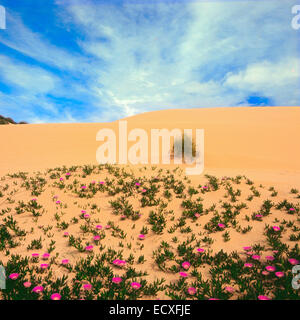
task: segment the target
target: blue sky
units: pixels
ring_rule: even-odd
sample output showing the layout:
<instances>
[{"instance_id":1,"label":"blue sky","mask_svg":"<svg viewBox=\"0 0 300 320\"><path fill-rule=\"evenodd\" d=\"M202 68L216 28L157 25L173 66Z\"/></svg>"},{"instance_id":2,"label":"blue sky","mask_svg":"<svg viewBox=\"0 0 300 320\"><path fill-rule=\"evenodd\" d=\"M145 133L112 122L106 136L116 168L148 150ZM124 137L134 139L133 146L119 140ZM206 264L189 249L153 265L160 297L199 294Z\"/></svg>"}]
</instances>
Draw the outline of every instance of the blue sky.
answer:
<instances>
[{"instance_id":1,"label":"blue sky","mask_svg":"<svg viewBox=\"0 0 300 320\"><path fill-rule=\"evenodd\" d=\"M110 121L148 111L172 108L223 107L228 106L300 106L299 75L299 48L300 30L294 30L291 26L292 15L291 9L297 0L248 0L227 1L131 0L126 1L60 0L0 0L0 4L6 8L6 30L0 30L0 114L11 117L17 121L24 120L33 123L56 122L99 122Z\"/></svg>"}]
</instances>

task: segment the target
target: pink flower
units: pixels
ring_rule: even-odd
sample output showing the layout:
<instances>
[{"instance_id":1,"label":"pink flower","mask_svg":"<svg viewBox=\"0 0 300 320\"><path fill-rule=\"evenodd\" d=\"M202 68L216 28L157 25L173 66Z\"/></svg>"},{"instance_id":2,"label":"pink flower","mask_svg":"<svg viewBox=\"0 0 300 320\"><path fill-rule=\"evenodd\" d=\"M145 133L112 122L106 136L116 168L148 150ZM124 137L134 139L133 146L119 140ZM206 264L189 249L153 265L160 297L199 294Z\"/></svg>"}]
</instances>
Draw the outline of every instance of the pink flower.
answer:
<instances>
[{"instance_id":1,"label":"pink flower","mask_svg":"<svg viewBox=\"0 0 300 320\"><path fill-rule=\"evenodd\" d=\"M275 272L275 275L279 278L285 277L283 276L285 275L284 272L278 271L280 272Z\"/></svg>"},{"instance_id":2,"label":"pink flower","mask_svg":"<svg viewBox=\"0 0 300 320\"><path fill-rule=\"evenodd\" d=\"M42 257L45 261L46 260L50 257L50 254L48 253L44 253Z\"/></svg>"},{"instance_id":3,"label":"pink flower","mask_svg":"<svg viewBox=\"0 0 300 320\"><path fill-rule=\"evenodd\" d=\"M50 266L47 264L41 264L40 267L42 269L46 269Z\"/></svg>"},{"instance_id":4,"label":"pink flower","mask_svg":"<svg viewBox=\"0 0 300 320\"><path fill-rule=\"evenodd\" d=\"M189 287L187 290L188 294L192 295L196 294L196 288L193 287Z\"/></svg>"},{"instance_id":5,"label":"pink flower","mask_svg":"<svg viewBox=\"0 0 300 320\"><path fill-rule=\"evenodd\" d=\"M69 233L68 232L64 232L64 237L68 237L69 235Z\"/></svg>"},{"instance_id":6,"label":"pink flower","mask_svg":"<svg viewBox=\"0 0 300 320\"><path fill-rule=\"evenodd\" d=\"M50 298L52 299L50 300L60 300L61 299L61 295L59 293L55 293L53 294L52 294Z\"/></svg>"},{"instance_id":7,"label":"pink flower","mask_svg":"<svg viewBox=\"0 0 300 320\"><path fill-rule=\"evenodd\" d=\"M142 184L138 183L135 183L136 186L140 186Z\"/></svg>"},{"instance_id":8,"label":"pink flower","mask_svg":"<svg viewBox=\"0 0 300 320\"><path fill-rule=\"evenodd\" d=\"M124 266L126 263L126 261L118 259L115 259L113 262L114 265L120 266Z\"/></svg>"},{"instance_id":9,"label":"pink flower","mask_svg":"<svg viewBox=\"0 0 300 320\"><path fill-rule=\"evenodd\" d=\"M225 225L221 223L220 224L219 222L218 227L222 229L225 228Z\"/></svg>"},{"instance_id":10,"label":"pink flower","mask_svg":"<svg viewBox=\"0 0 300 320\"><path fill-rule=\"evenodd\" d=\"M17 273L13 273L9 275L9 278L12 280L16 280L19 276L19 274Z\"/></svg>"},{"instance_id":11,"label":"pink flower","mask_svg":"<svg viewBox=\"0 0 300 320\"><path fill-rule=\"evenodd\" d=\"M56 204L60 204L62 202L58 200L57 199Z\"/></svg>"},{"instance_id":12,"label":"pink flower","mask_svg":"<svg viewBox=\"0 0 300 320\"><path fill-rule=\"evenodd\" d=\"M187 261L186 261L182 263L182 267L186 270L188 270L190 268L191 264Z\"/></svg>"},{"instance_id":13,"label":"pink flower","mask_svg":"<svg viewBox=\"0 0 300 320\"><path fill-rule=\"evenodd\" d=\"M24 287L29 288L31 286L31 282L27 281L23 283Z\"/></svg>"},{"instance_id":14,"label":"pink flower","mask_svg":"<svg viewBox=\"0 0 300 320\"><path fill-rule=\"evenodd\" d=\"M215 298L210 298L207 300L219 300L221 299Z\"/></svg>"},{"instance_id":15,"label":"pink flower","mask_svg":"<svg viewBox=\"0 0 300 320\"><path fill-rule=\"evenodd\" d=\"M247 246L242 248L246 251L248 251L252 249L252 247L251 246Z\"/></svg>"},{"instance_id":16,"label":"pink flower","mask_svg":"<svg viewBox=\"0 0 300 320\"><path fill-rule=\"evenodd\" d=\"M145 239L145 235L144 234L140 234L139 237L140 240L144 240Z\"/></svg>"},{"instance_id":17,"label":"pink flower","mask_svg":"<svg viewBox=\"0 0 300 320\"><path fill-rule=\"evenodd\" d=\"M86 189L87 188L84 184L82 187L81 185L81 189Z\"/></svg>"},{"instance_id":18,"label":"pink flower","mask_svg":"<svg viewBox=\"0 0 300 320\"><path fill-rule=\"evenodd\" d=\"M81 213L84 214L87 212L85 210L81 210Z\"/></svg>"},{"instance_id":19,"label":"pink flower","mask_svg":"<svg viewBox=\"0 0 300 320\"><path fill-rule=\"evenodd\" d=\"M43 286L37 286L33 288L32 291L32 292L39 293L43 291L44 290Z\"/></svg>"},{"instance_id":20,"label":"pink flower","mask_svg":"<svg viewBox=\"0 0 300 320\"><path fill-rule=\"evenodd\" d=\"M252 258L255 260L260 260L260 256L258 255L252 255Z\"/></svg>"},{"instance_id":21,"label":"pink flower","mask_svg":"<svg viewBox=\"0 0 300 320\"><path fill-rule=\"evenodd\" d=\"M119 260L119 261L118 265L122 267L122 266L126 265L127 262L124 260Z\"/></svg>"},{"instance_id":22,"label":"pink flower","mask_svg":"<svg viewBox=\"0 0 300 320\"><path fill-rule=\"evenodd\" d=\"M90 219L90 215L88 214L84 214L84 218L88 219L89 217Z\"/></svg>"},{"instance_id":23,"label":"pink flower","mask_svg":"<svg viewBox=\"0 0 300 320\"><path fill-rule=\"evenodd\" d=\"M70 262L69 261L68 259L63 259L61 262L61 264L66 265Z\"/></svg>"},{"instance_id":24,"label":"pink flower","mask_svg":"<svg viewBox=\"0 0 300 320\"><path fill-rule=\"evenodd\" d=\"M126 219L126 215L121 215L121 219L123 220Z\"/></svg>"},{"instance_id":25,"label":"pink flower","mask_svg":"<svg viewBox=\"0 0 300 320\"><path fill-rule=\"evenodd\" d=\"M258 297L259 300L271 300L268 296L260 295Z\"/></svg>"},{"instance_id":26,"label":"pink flower","mask_svg":"<svg viewBox=\"0 0 300 320\"><path fill-rule=\"evenodd\" d=\"M296 259L292 258L288 260L290 263L290 264L295 265L299 264L299 261Z\"/></svg>"},{"instance_id":27,"label":"pink flower","mask_svg":"<svg viewBox=\"0 0 300 320\"><path fill-rule=\"evenodd\" d=\"M93 246L91 245L87 246L85 248L86 251L93 251Z\"/></svg>"},{"instance_id":28,"label":"pink flower","mask_svg":"<svg viewBox=\"0 0 300 320\"><path fill-rule=\"evenodd\" d=\"M230 293L236 292L235 291L235 289L233 287L227 286L223 289L226 289L224 290Z\"/></svg>"},{"instance_id":29,"label":"pink flower","mask_svg":"<svg viewBox=\"0 0 300 320\"><path fill-rule=\"evenodd\" d=\"M131 285L131 287L135 289L139 289L141 286L141 284L137 282L132 282Z\"/></svg>"},{"instance_id":30,"label":"pink flower","mask_svg":"<svg viewBox=\"0 0 300 320\"><path fill-rule=\"evenodd\" d=\"M62 177L58 180L63 181L64 179Z\"/></svg>"},{"instance_id":31,"label":"pink flower","mask_svg":"<svg viewBox=\"0 0 300 320\"><path fill-rule=\"evenodd\" d=\"M252 251L248 251L245 253L249 256L252 256L253 254L253 252Z\"/></svg>"},{"instance_id":32,"label":"pink flower","mask_svg":"<svg viewBox=\"0 0 300 320\"><path fill-rule=\"evenodd\" d=\"M68 172L64 175L69 176L72 174L69 172Z\"/></svg>"},{"instance_id":33,"label":"pink flower","mask_svg":"<svg viewBox=\"0 0 300 320\"><path fill-rule=\"evenodd\" d=\"M99 235L95 235L93 239L95 240L93 241L99 241L100 240L100 236Z\"/></svg>"},{"instance_id":34,"label":"pink flower","mask_svg":"<svg viewBox=\"0 0 300 320\"><path fill-rule=\"evenodd\" d=\"M96 229L101 230L102 229L102 225L98 225L97 224Z\"/></svg>"},{"instance_id":35,"label":"pink flower","mask_svg":"<svg viewBox=\"0 0 300 320\"><path fill-rule=\"evenodd\" d=\"M265 269L270 272L274 272L276 269L276 267L272 266L266 266L266 268Z\"/></svg>"},{"instance_id":36,"label":"pink flower","mask_svg":"<svg viewBox=\"0 0 300 320\"><path fill-rule=\"evenodd\" d=\"M258 219L260 219L264 216L260 214L258 214L254 216Z\"/></svg>"},{"instance_id":37,"label":"pink flower","mask_svg":"<svg viewBox=\"0 0 300 320\"><path fill-rule=\"evenodd\" d=\"M201 248L197 248L197 252L201 253L205 252L205 249Z\"/></svg>"},{"instance_id":38,"label":"pink flower","mask_svg":"<svg viewBox=\"0 0 300 320\"><path fill-rule=\"evenodd\" d=\"M146 189L142 189L143 194L144 193L148 191Z\"/></svg>"},{"instance_id":39,"label":"pink flower","mask_svg":"<svg viewBox=\"0 0 300 320\"><path fill-rule=\"evenodd\" d=\"M92 285L90 284L84 284L83 287L84 290L88 291L92 289Z\"/></svg>"},{"instance_id":40,"label":"pink flower","mask_svg":"<svg viewBox=\"0 0 300 320\"><path fill-rule=\"evenodd\" d=\"M273 261L275 258L272 256L266 256L266 260Z\"/></svg>"},{"instance_id":41,"label":"pink flower","mask_svg":"<svg viewBox=\"0 0 300 320\"><path fill-rule=\"evenodd\" d=\"M103 185L105 182L103 181L101 181L98 183Z\"/></svg>"},{"instance_id":42,"label":"pink flower","mask_svg":"<svg viewBox=\"0 0 300 320\"><path fill-rule=\"evenodd\" d=\"M263 272L262 270L262 274L266 276L269 275L269 272L264 270Z\"/></svg>"},{"instance_id":43,"label":"pink flower","mask_svg":"<svg viewBox=\"0 0 300 320\"><path fill-rule=\"evenodd\" d=\"M289 208L289 211L295 211L295 208Z\"/></svg>"},{"instance_id":44,"label":"pink flower","mask_svg":"<svg viewBox=\"0 0 300 320\"><path fill-rule=\"evenodd\" d=\"M30 201L36 202L37 200L38 199L34 198Z\"/></svg>"},{"instance_id":45,"label":"pink flower","mask_svg":"<svg viewBox=\"0 0 300 320\"><path fill-rule=\"evenodd\" d=\"M32 256L34 258L38 258L39 256L39 254L37 253L33 253Z\"/></svg>"},{"instance_id":46,"label":"pink flower","mask_svg":"<svg viewBox=\"0 0 300 320\"><path fill-rule=\"evenodd\" d=\"M246 263L245 262L244 267L249 267L250 269L253 265L250 263Z\"/></svg>"},{"instance_id":47,"label":"pink flower","mask_svg":"<svg viewBox=\"0 0 300 320\"><path fill-rule=\"evenodd\" d=\"M179 272L179 275L183 277L188 277L188 273L183 272Z\"/></svg>"},{"instance_id":48,"label":"pink flower","mask_svg":"<svg viewBox=\"0 0 300 320\"><path fill-rule=\"evenodd\" d=\"M118 284L121 282L122 282L122 278L118 277L113 277L112 280L113 283Z\"/></svg>"},{"instance_id":49,"label":"pink flower","mask_svg":"<svg viewBox=\"0 0 300 320\"><path fill-rule=\"evenodd\" d=\"M106 225L105 227L106 229L110 229L112 227L110 225Z\"/></svg>"},{"instance_id":50,"label":"pink flower","mask_svg":"<svg viewBox=\"0 0 300 320\"><path fill-rule=\"evenodd\" d=\"M199 213L195 213L194 215L196 218L200 217L200 214Z\"/></svg>"},{"instance_id":51,"label":"pink flower","mask_svg":"<svg viewBox=\"0 0 300 320\"><path fill-rule=\"evenodd\" d=\"M276 226L274 226L272 227L274 231L280 231L280 227Z\"/></svg>"}]
</instances>

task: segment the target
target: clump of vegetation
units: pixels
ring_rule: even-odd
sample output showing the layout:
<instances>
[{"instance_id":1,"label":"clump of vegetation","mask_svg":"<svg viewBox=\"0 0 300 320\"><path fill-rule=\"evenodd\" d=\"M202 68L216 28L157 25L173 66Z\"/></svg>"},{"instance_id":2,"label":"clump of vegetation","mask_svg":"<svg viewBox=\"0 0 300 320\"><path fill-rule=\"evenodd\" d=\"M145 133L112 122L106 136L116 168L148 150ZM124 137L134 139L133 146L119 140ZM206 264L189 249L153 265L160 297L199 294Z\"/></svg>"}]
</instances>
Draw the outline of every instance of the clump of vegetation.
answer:
<instances>
[{"instance_id":1,"label":"clump of vegetation","mask_svg":"<svg viewBox=\"0 0 300 320\"><path fill-rule=\"evenodd\" d=\"M154 167L145 175L147 168L141 168L138 175L129 170L111 165L86 165L51 169L31 175L26 173L11 174L1 178L0 193L0 265L5 266L7 277L7 289L0 292L0 300L94 299L101 300L164 298L188 300L211 299L272 299L276 300L289 299L299 300L299 290L295 290L291 285L293 278L292 267L300 263L300 217L300 204L296 201L298 193L296 188L291 189L286 199L278 198L275 189L262 186L244 176L226 177L204 176L200 184L195 185L176 168L165 170ZM149 279L155 269L160 269L163 276L155 281ZM172 240L168 241L166 236L171 236ZM238 234L240 242L235 242Z\"/></svg>"},{"instance_id":2,"label":"clump of vegetation","mask_svg":"<svg viewBox=\"0 0 300 320\"><path fill-rule=\"evenodd\" d=\"M9 124L26 124L28 123L24 121L18 122L20 123L15 122L12 118L8 117L3 117L5 116L0 115L0 125Z\"/></svg>"},{"instance_id":3,"label":"clump of vegetation","mask_svg":"<svg viewBox=\"0 0 300 320\"><path fill-rule=\"evenodd\" d=\"M188 135L187 134L183 134L181 138L175 138L172 146L171 149L170 155L171 159L179 158L178 157L178 155L181 155L183 162L187 162L191 160L193 158L191 157L196 157L196 147L195 143L192 138Z\"/></svg>"}]
</instances>

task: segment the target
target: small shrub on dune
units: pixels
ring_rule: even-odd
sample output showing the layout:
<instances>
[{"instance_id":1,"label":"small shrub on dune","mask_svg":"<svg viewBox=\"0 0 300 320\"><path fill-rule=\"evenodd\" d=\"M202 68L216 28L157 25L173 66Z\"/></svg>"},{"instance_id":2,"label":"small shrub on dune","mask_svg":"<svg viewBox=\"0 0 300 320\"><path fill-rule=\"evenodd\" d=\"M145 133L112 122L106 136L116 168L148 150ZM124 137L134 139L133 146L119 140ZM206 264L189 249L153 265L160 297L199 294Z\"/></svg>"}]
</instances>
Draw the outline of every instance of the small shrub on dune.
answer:
<instances>
[{"instance_id":1,"label":"small shrub on dune","mask_svg":"<svg viewBox=\"0 0 300 320\"><path fill-rule=\"evenodd\" d=\"M195 143L191 137L186 134L184 134L181 139L175 139L171 148L170 155L170 159L174 159L179 157L177 156L181 154L182 160L183 162L187 162L191 160L193 158L191 157L196 157L196 147Z\"/></svg>"}]
</instances>

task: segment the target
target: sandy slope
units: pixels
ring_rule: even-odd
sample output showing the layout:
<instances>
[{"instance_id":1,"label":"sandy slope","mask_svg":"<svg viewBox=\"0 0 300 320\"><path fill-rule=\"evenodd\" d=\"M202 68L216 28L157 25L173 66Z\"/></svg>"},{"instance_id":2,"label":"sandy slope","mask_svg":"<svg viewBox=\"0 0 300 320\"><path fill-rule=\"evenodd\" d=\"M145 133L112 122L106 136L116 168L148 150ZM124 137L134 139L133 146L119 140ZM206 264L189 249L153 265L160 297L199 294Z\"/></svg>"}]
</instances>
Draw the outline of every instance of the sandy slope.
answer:
<instances>
[{"instance_id":1,"label":"sandy slope","mask_svg":"<svg viewBox=\"0 0 300 320\"><path fill-rule=\"evenodd\" d=\"M277 107L251 108L243 107L241 108L225 108L166 110L146 113L127 118L128 122L128 131L134 128L142 128L148 131L152 128L183 128L190 129L201 128L205 129L205 170L218 175L246 174L261 181L291 186L300 186L300 107ZM10 172L20 171L30 171L65 165L86 164L96 164L96 150L101 143L96 141L96 133L103 128L113 128L118 136L118 122L110 123L43 124L0 126L1 146L0 175Z\"/></svg>"},{"instance_id":2,"label":"sandy slope","mask_svg":"<svg viewBox=\"0 0 300 320\"><path fill-rule=\"evenodd\" d=\"M221 177L228 176L245 175L255 182L255 187L262 195L249 202L247 198L251 193L251 186L245 182L232 186L241 190L242 196L237 200L247 203L248 208L243 210L237 221L242 228L249 226L244 217L260 210L263 200L270 199L277 203L285 199L298 204L298 198L290 192L291 188L300 188L300 107L277 107L275 108L224 108L181 110L169 110L147 113L128 118L128 130L135 128L142 128L148 131L153 128L205 129L205 173ZM190 234L178 232L156 235L150 232L141 250L137 234L147 223L147 218L152 207L141 208L139 200L141 191L137 191L128 199L135 208L141 210L141 219L137 221L134 230L132 223L112 214L112 209L108 202L113 198L104 193L91 199L79 198L70 191L53 186L54 181L58 182L59 178L53 180L48 172L46 189L38 197L38 201L46 211L38 220L29 211L16 215L15 210L18 201L28 202L33 196L24 187L19 179L5 177L0 185L4 195L0 209L11 208L18 225L29 233L20 245L10 251L15 254L30 254L34 251L26 249L33 239L43 238L44 248L38 252L43 254L53 238L56 242L56 248L51 256L59 252L59 259L69 259L72 264L80 257L85 257L87 253L79 253L68 245L68 241L63 235L63 231L57 227L57 222L54 214L59 213L70 225L67 231L73 235L82 237L82 231L77 223L71 223L71 219L79 216L81 209L89 210L93 224L100 223L106 225L110 221L119 225L128 233L127 241L132 241L134 255L144 254L146 258L145 264L137 266L143 270L155 270L148 276L151 281L163 276L169 281L173 281L178 275L162 273L151 259L152 252L162 240L170 242L175 235L182 241ZM9 172L42 170L46 168L88 164L96 164L96 150L101 143L96 141L96 133L102 128L113 128L118 134L118 122L111 123L18 125L0 126L1 144L0 177ZM264 218L264 223L250 220L252 230L244 235L229 227L231 240L225 244L222 232L210 234L214 241L212 245L204 245L209 248L216 252L222 249L229 252L236 250L241 253L242 247L262 241L265 223L271 224L278 223L273 219L292 219L296 222L297 216L292 216L283 211L272 209L272 215ZM215 204L221 213L221 201L229 201L224 184L221 189L213 192L204 193L204 207L208 208ZM78 179L87 185L93 180L105 180L107 173L102 173L85 177L77 170L66 183ZM214 216L212 211L195 223L188 222L187 226L191 227L193 232L199 236L198 232ZM174 196L168 203L168 210L174 211L174 218L179 219L182 211L181 200ZM141 166L130 167L136 176L149 175L149 180L154 175L159 175L158 170L154 172L151 167L144 171ZM109 229L104 231L107 235L105 242L118 250L120 239L114 237ZM202 175L190 177L195 186L206 184L206 178ZM271 198L270 186L274 186L279 195ZM284 235L283 241L290 244L296 244L288 240L290 229ZM59 273L65 271L60 266L54 264L53 269ZM209 270L199 269L206 280ZM101 209L101 213L91 208L93 202ZM91 237L88 233L82 240L91 242ZM124 246L126 260L131 252ZM5 262L9 258L0 253L0 258ZM55 194L63 204L57 204L54 199ZM175 223L170 219L167 223L168 228ZM52 228L48 235L43 226ZM166 295L162 294L157 297L164 300ZM159 199L164 199L163 194L159 194ZM4 188L7 182L10 188ZM15 202L9 202L12 197Z\"/></svg>"}]
</instances>

